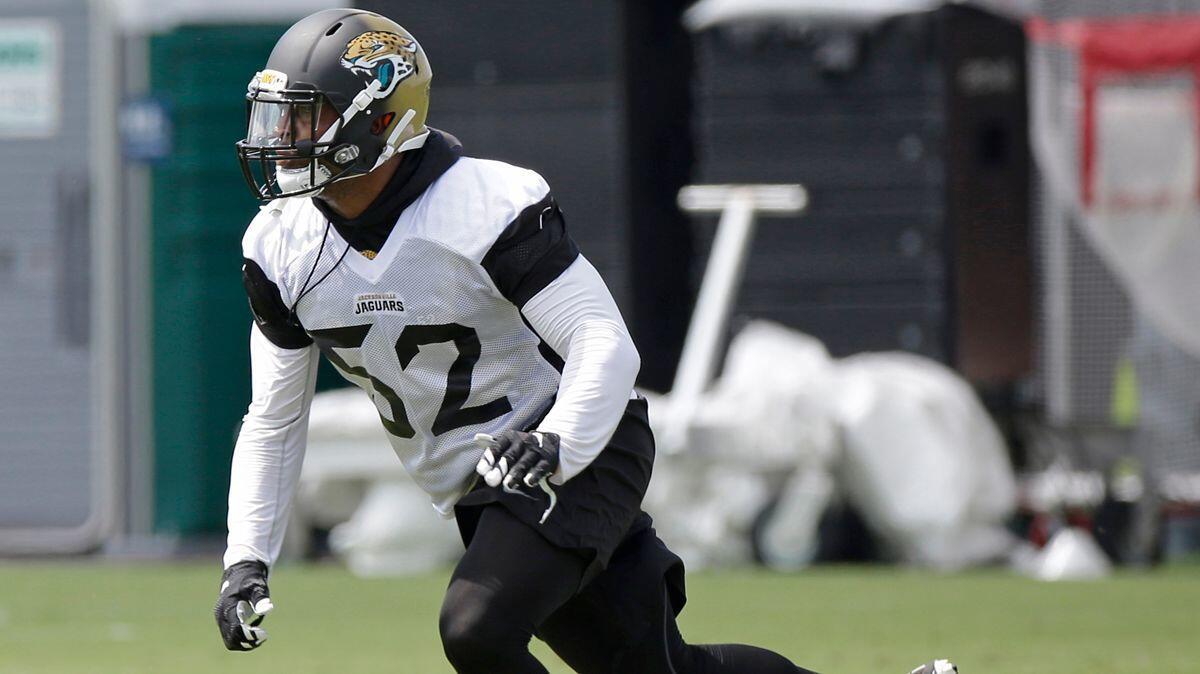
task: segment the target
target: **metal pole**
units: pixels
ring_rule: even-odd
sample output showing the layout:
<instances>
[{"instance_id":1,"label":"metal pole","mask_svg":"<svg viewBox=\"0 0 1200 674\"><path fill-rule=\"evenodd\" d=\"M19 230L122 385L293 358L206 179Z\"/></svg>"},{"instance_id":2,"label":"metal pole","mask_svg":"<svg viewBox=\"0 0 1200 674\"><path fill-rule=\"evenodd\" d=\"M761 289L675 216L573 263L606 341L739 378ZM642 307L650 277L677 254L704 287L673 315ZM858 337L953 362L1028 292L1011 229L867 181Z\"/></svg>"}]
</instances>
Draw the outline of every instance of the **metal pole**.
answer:
<instances>
[{"instance_id":1,"label":"metal pole","mask_svg":"<svg viewBox=\"0 0 1200 674\"><path fill-rule=\"evenodd\" d=\"M92 545L103 543L121 519L117 496L120 492L121 439L124 434L123 395L120 294L122 271L121 237L118 229L119 175L120 166L117 142L117 97L120 87L116 56L118 45L113 0L89 0L90 110L89 134L91 179L90 202L93 276L92 299L92 425L94 458Z\"/></svg>"},{"instance_id":2,"label":"metal pole","mask_svg":"<svg viewBox=\"0 0 1200 674\"><path fill-rule=\"evenodd\" d=\"M150 257L151 180L149 167L140 163L126 163L121 175L123 179L122 193L124 198L121 219L125 226L124 267L126 271L124 282L126 304L124 325L127 418L126 455L126 533L134 539L144 539L153 533L153 483L152 370L153 354L150 339L152 300ZM125 93L131 97L144 95L149 89L149 38L144 32L122 36L124 59L122 70Z\"/></svg>"}]
</instances>

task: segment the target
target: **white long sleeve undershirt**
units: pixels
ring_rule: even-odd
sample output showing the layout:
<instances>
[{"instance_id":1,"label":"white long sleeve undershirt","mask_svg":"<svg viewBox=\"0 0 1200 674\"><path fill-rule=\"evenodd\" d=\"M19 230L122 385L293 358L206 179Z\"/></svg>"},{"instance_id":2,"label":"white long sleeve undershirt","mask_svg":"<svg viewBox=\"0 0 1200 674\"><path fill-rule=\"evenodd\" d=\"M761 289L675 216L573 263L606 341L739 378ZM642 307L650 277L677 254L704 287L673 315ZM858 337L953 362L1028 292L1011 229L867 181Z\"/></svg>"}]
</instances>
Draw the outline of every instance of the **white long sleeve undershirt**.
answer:
<instances>
[{"instance_id":1,"label":"white long sleeve undershirt","mask_svg":"<svg viewBox=\"0 0 1200 674\"><path fill-rule=\"evenodd\" d=\"M565 361L556 401L538 427L539 431L557 433L560 437L560 467L550 482L559 485L575 476L592 462L609 441L627 406L640 365L640 358L617 307L599 273L583 256L579 256L559 277L527 302L521 310L532 327Z\"/></svg>"},{"instance_id":2,"label":"white long sleeve undershirt","mask_svg":"<svg viewBox=\"0 0 1200 674\"><path fill-rule=\"evenodd\" d=\"M315 345L293 350L279 347L269 341L255 324L251 327L250 344L252 379L252 400L240 431L233 456L229 496L227 549L223 559L225 567L246 559L257 559L271 566L279 555L305 451L309 413L315 385L318 357Z\"/></svg>"}]
</instances>

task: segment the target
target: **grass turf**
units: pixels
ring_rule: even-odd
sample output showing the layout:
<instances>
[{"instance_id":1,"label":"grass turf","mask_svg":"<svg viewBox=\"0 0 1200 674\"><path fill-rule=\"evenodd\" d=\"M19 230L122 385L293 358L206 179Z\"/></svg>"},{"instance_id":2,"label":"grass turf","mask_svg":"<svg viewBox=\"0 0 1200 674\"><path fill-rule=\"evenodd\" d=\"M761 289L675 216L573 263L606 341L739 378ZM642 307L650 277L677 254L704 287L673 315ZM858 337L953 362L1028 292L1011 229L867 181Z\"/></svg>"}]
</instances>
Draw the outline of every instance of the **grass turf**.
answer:
<instances>
[{"instance_id":1,"label":"grass turf","mask_svg":"<svg viewBox=\"0 0 1200 674\"><path fill-rule=\"evenodd\" d=\"M776 649L802 665L826 673L899 673L935 655L955 658L965 674L1116 674L1200 672L1200 567L1188 566L1143 574L1123 574L1102 582L1043 584L995 571L942 576L884 568L832 568L785 576L753 571L692 574L689 578L689 604L680 622L690 642L742 641ZM227 654L221 645L210 613L219 573L213 565L117 565L76 563L0 563L0 674L185 674L230 671L299 674L447 673L435 629L445 572L405 579L361 580L334 566L284 566L271 578L277 612L267 621L272 640L253 654ZM569 671L538 642L533 648L553 673Z\"/></svg>"}]
</instances>

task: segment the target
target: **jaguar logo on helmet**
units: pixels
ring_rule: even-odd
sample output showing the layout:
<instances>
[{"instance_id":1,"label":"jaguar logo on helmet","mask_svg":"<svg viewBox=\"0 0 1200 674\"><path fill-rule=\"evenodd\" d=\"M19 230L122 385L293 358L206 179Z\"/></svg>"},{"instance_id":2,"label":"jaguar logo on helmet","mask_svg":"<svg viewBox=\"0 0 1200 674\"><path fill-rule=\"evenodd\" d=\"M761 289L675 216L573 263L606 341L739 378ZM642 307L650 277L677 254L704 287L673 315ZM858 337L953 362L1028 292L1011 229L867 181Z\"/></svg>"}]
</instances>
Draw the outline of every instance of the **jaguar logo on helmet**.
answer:
<instances>
[{"instance_id":1,"label":"jaguar logo on helmet","mask_svg":"<svg viewBox=\"0 0 1200 674\"><path fill-rule=\"evenodd\" d=\"M380 31L371 31L360 34L350 41L342 55L341 65L362 76L369 82L378 81L378 86L367 89L375 99L388 97L400 82L417 72L416 54L419 48L415 41L392 32Z\"/></svg>"}]
</instances>

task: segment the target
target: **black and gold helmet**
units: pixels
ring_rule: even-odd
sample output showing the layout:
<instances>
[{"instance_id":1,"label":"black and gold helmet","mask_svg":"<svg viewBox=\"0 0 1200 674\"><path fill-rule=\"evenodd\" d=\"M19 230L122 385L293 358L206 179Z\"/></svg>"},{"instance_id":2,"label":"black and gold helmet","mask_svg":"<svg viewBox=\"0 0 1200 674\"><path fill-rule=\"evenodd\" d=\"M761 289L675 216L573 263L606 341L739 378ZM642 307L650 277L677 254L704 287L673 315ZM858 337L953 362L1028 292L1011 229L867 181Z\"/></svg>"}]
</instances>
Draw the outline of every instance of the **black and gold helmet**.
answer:
<instances>
[{"instance_id":1,"label":"black and gold helmet","mask_svg":"<svg viewBox=\"0 0 1200 674\"><path fill-rule=\"evenodd\" d=\"M237 142L237 151L247 183L261 201L294 196L314 196L330 183L370 172L398 153L422 146L429 133L425 125L432 71L424 51L405 29L383 16L363 10L331 9L315 13L294 24L277 42L263 70L255 74L248 85L248 124L245 138Z\"/></svg>"}]
</instances>

